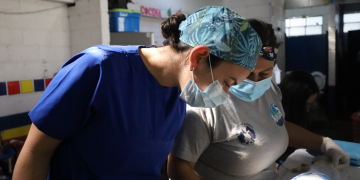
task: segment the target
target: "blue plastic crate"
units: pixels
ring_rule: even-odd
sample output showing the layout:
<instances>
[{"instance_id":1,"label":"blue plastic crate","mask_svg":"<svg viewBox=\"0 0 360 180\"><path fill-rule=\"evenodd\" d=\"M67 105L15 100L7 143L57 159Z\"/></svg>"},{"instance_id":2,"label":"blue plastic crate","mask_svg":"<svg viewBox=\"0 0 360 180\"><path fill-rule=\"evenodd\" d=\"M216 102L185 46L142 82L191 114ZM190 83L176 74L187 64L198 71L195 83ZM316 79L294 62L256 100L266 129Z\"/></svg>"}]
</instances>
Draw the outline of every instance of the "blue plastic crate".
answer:
<instances>
[{"instance_id":1,"label":"blue plastic crate","mask_svg":"<svg viewBox=\"0 0 360 180\"><path fill-rule=\"evenodd\" d=\"M109 11L110 23L110 31L113 32L139 32L140 30L140 11L131 10L125 9L114 9Z\"/></svg>"}]
</instances>

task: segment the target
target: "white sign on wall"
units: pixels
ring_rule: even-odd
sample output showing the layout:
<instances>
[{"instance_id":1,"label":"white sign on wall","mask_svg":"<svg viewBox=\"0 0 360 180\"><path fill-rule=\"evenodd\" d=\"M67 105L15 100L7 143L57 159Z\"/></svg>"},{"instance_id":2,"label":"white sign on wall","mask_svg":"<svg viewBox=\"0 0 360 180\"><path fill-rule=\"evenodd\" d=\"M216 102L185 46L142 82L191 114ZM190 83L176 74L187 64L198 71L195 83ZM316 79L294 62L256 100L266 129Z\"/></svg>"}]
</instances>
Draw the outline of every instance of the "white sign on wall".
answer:
<instances>
[{"instance_id":1,"label":"white sign on wall","mask_svg":"<svg viewBox=\"0 0 360 180\"><path fill-rule=\"evenodd\" d=\"M163 9L155 7L143 5L137 4L130 4L129 3L128 8L132 10L136 10L140 11L142 15L157 18L168 18L173 14L180 11L181 13L182 11L180 8L176 10L171 8L165 9Z\"/></svg>"}]
</instances>

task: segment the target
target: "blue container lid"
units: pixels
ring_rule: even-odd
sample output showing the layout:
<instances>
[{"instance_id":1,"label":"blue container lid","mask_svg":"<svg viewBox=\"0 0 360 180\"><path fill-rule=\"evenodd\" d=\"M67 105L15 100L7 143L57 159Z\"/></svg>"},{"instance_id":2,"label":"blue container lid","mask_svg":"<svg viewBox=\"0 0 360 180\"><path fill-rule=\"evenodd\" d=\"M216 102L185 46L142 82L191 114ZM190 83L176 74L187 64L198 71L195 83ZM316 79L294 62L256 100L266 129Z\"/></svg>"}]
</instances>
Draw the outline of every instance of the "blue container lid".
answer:
<instances>
[{"instance_id":1,"label":"blue container lid","mask_svg":"<svg viewBox=\"0 0 360 180\"><path fill-rule=\"evenodd\" d=\"M109 11L109 13L116 12L122 12L131 13L140 14L142 13L138 10L134 10L124 9L117 8L119 9L113 9Z\"/></svg>"},{"instance_id":2,"label":"blue container lid","mask_svg":"<svg viewBox=\"0 0 360 180\"><path fill-rule=\"evenodd\" d=\"M131 13L132 11L133 10L123 9L112 9L108 11L110 12L108 13L117 12L124 12Z\"/></svg>"}]
</instances>

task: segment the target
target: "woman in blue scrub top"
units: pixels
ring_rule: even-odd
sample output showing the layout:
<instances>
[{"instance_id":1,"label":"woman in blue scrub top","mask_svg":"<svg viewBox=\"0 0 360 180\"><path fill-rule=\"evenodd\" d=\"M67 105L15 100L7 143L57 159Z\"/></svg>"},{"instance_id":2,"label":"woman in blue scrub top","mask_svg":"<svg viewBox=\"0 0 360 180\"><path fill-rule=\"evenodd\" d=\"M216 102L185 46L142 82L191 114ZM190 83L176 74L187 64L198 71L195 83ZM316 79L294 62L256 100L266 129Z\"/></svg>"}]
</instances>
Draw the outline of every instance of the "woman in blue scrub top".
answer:
<instances>
[{"instance_id":1,"label":"woman in blue scrub top","mask_svg":"<svg viewBox=\"0 0 360 180\"><path fill-rule=\"evenodd\" d=\"M245 79L254 68L262 46L261 39L249 24L247 20L225 7L209 7L198 10L187 19L183 14L177 14L162 23L162 32L167 41L164 47L152 48L141 46L109 46L101 45L89 48L69 59L49 85L38 103L29 114L33 123L26 142L16 164L13 180L20 180L77 180L81 179L92 180L98 179L105 180L134 180L143 179L156 180L160 179L160 171L170 151L185 114L185 103L195 107L214 107L223 103L228 97L229 88Z\"/></svg>"}]
</instances>

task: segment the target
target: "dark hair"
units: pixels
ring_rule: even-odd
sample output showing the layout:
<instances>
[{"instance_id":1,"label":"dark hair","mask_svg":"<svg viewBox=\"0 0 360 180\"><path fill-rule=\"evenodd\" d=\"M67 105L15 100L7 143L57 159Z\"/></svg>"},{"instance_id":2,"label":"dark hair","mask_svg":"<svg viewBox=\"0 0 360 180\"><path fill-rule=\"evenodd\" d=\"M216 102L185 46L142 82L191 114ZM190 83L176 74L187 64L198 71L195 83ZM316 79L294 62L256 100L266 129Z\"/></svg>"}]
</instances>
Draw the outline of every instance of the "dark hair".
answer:
<instances>
[{"instance_id":1,"label":"dark hair","mask_svg":"<svg viewBox=\"0 0 360 180\"><path fill-rule=\"evenodd\" d=\"M283 105L287 121L292 122L300 126L305 127L307 126L308 122L303 119L306 113L306 101L311 95L319 93L319 88L312 75L306 71L300 70L296 70L287 75L280 84L279 86L281 90L282 94L282 105Z\"/></svg>"},{"instance_id":2,"label":"dark hair","mask_svg":"<svg viewBox=\"0 0 360 180\"><path fill-rule=\"evenodd\" d=\"M248 19L249 22L252 27L257 33L260 37L264 46L269 46L278 48L278 47L284 43L281 42L277 42L277 38L276 38L272 24L267 23L257 19Z\"/></svg>"},{"instance_id":3,"label":"dark hair","mask_svg":"<svg viewBox=\"0 0 360 180\"><path fill-rule=\"evenodd\" d=\"M175 14L174 14L169 18L163 22L161 24L162 34L165 39L164 44L165 46L168 45L172 46L177 52L180 52L185 51L193 47L189 46L191 45L186 44L180 40L180 36L179 25L180 25L182 21L186 20L186 16L179 12ZM213 69L214 68L218 66L224 60L214 55L210 54L211 65Z\"/></svg>"}]
</instances>

